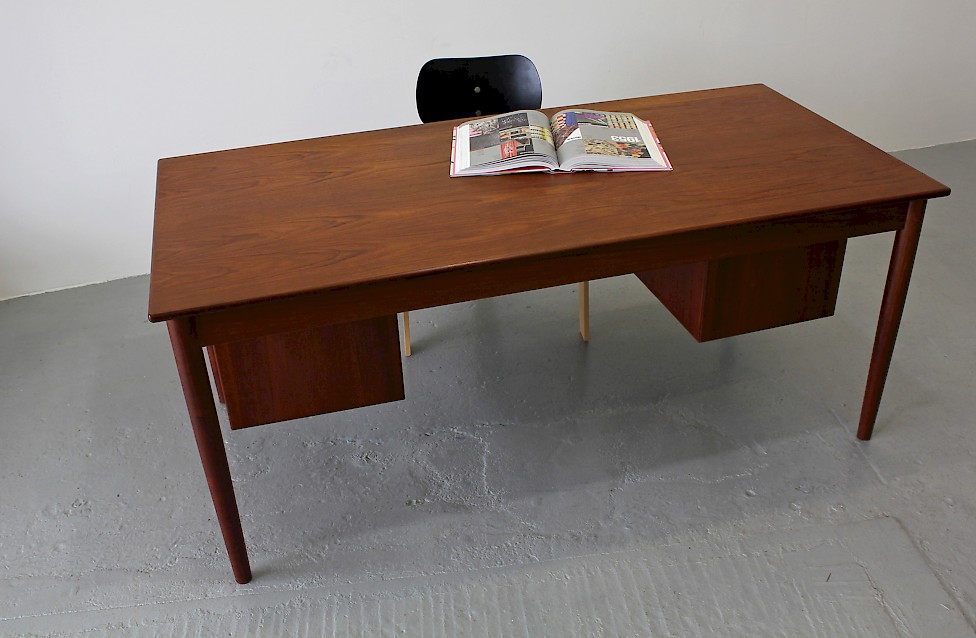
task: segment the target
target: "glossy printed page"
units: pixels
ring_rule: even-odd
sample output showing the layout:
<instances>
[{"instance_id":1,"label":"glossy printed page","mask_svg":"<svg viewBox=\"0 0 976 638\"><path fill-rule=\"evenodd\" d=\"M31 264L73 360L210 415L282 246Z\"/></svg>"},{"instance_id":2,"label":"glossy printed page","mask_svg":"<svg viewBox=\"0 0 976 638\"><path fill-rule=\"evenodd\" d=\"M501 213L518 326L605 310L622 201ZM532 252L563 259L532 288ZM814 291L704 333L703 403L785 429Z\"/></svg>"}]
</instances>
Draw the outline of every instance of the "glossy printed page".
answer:
<instances>
[{"instance_id":1,"label":"glossy printed page","mask_svg":"<svg viewBox=\"0 0 976 638\"><path fill-rule=\"evenodd\" d=\"M546 170L556 168L556 150L548 119L543 113L536 111L518 111L467 122L455 129L455 141L451 175L492 173L521 168L534 167Z\"/></svg>"},{"instance_id":2,"label":"glossy printed page","mask_svg":"<svg viewBox=\"0 0 976 638\"><path fill-rule=\"evenodd\" d=\"M561 170L585 169L669 170L671 166L649 124L630 113L581 110L566 110L556 113L550 120Z\"/></svg>"}]
</instances>

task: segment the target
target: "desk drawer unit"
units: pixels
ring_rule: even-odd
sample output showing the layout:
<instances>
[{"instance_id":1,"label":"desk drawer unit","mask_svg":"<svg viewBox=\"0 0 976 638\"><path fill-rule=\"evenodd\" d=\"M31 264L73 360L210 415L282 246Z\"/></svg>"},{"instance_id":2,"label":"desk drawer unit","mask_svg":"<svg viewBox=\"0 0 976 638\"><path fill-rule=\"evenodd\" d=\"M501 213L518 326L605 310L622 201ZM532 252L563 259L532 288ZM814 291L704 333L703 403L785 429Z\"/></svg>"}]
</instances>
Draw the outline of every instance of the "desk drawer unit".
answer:
<instances>
[{"instance_id":1,"label":"desk drawer unit","mask_svg":"<svg viewBox=\"0 0 976 638\"><path fill-rule=\"evenodd\" d=\"M219 400L226 404L230 426L235 429L310 416L403 399L404 391L396 317L391 315L370 319L270 335L208 346L208 350Z\"/></svg>"},{"instance_id":2,"label":"desk drawer unit","mask_svg":"<svg viewBox=\"0 0 976 638\"><path fill-rule=\"evenodd\" d=\"M829 316L834 313L846 245L846 239L781 250L754 253L669 267L636 273L641 280L699 342L707 341Z\"/></svg>"}]
</instances>

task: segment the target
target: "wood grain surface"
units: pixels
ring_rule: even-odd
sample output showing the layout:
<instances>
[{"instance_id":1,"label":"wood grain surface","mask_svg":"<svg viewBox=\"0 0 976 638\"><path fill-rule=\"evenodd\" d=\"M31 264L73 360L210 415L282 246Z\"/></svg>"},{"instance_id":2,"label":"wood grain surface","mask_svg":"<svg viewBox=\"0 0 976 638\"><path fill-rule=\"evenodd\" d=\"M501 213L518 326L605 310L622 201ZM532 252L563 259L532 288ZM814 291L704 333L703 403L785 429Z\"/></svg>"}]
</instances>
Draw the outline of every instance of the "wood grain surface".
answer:
<instances>
[{"instance_id":1,"label":"wood grain surface","mask_svg":"<svg viewBox=\"0 0 976 638\"><path fill-rule=\"evenodd\" d=\"M674 168L673 172L554 175L543 174L449 178L452 121L291 142L160 160L158 170L149 314L156 321L300 296L527 260L586 255L612 245L854 207L939 197L950 192L941 184L761 84L595 104L592 108L633 112L652 121Z\"/></svg>"},{"instance_id":2,"label":"wood grain surface","mask_svg":"<svg viewBox=\"0 0 976 638\"><path fill-rule=\"evenodd\" d=\"M774 251L758 252L635 273L639 278L699 342L723 338L829 316L834 313L846 244L845 239Z\"/></svg>"},{"instance_id":3,"label":"wood grain surface","mask_svg":"<svg viewBox=\"0 0 976 638\"><path fill-rule=\"evenodd\" d=\"M212 349L219 374L214 375L226 406L231 430L404 399L404 390L396 315L388 315L370 319L217 344Z\"/></svg>"}]
</instances>

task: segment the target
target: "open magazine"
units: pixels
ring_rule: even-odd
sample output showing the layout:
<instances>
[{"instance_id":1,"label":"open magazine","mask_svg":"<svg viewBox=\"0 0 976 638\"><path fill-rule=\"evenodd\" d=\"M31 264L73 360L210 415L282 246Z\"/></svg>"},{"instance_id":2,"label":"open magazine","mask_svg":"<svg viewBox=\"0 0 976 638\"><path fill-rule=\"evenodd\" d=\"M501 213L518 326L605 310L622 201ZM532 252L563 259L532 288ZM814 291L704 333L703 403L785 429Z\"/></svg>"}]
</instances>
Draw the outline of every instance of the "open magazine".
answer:
<instances>
[{"instance_id":1,"label":"open magazine","mask_svg":"<svg viewBox=\"0 0 976 638\"><path fill-rule=\"evenodd\" d=\"M652 171L671 170L671 166L649 122L640 119L633 114L572 109L558 112L551 119L538 110L518 111L467 122L455 128L450 176L497 174L533 171L564 172L588 170L609 171Z\"/></svg>"}]
</instances>

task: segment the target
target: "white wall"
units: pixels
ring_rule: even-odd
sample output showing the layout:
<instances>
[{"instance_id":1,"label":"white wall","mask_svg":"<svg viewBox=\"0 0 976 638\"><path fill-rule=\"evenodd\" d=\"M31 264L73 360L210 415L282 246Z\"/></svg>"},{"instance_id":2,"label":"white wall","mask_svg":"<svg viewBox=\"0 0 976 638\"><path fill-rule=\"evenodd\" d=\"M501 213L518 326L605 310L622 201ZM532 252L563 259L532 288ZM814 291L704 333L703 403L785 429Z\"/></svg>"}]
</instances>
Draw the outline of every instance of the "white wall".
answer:
<instances>
[{"instance_id":1,"label":"white wall","mask_svg":"<svg viewBox=\"0 0 976 638\"><path fill-rule=\"evenodd\" d=\"M582 2L571 0L555 3L446 1L335 2L306 0L134 2L130 0L5 0L0 16L0 298L148 272L156 160L161 157L418 122L413 95L416 72L431 57L521 52L534 59L543 76L545 106L754 82L764 82L888 151L976 138L976 83L974 79L976 4L970 0L743 0Z\"/></svg>"}]
</instances>

